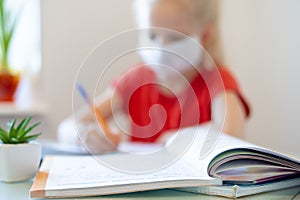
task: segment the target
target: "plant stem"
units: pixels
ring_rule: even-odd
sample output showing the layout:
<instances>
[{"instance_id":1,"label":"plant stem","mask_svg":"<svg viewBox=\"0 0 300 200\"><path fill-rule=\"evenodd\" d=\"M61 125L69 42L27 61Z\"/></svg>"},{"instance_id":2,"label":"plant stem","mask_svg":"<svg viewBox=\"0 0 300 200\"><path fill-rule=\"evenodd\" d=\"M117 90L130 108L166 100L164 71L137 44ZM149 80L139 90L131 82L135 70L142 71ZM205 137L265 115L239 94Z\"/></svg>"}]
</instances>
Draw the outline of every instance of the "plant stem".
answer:
<instances>
[{"instance_id":1,"label":"plant stem","mask_svg":"<svg viewBox=\"0 0 300 200\"><path fill-rule=\"evenodd\" d=\"M10 21L9 17L10 15L8 11L6 11L5 0L0 0L0 32L1 54L2 54L1 58L1 62L0 71L4 72L9 72L8 55L8 51L10 44L11 37L13 32L14 32L14 26L11 26L10 28Z\"/></svg>"}]
</instances>

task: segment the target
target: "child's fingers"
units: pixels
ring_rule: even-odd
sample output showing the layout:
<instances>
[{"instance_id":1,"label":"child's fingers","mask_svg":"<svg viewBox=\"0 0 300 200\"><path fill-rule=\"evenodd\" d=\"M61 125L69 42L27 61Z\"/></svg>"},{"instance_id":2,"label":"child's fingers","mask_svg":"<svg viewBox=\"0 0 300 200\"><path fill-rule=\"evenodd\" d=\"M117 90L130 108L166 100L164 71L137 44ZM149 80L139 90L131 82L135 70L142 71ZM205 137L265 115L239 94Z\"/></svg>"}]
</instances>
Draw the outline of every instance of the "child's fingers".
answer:
<instances>
[{"instance_id":1,"label":"child's fingers","mask_svg":"<svg viewBox=\"0 0 300 200\"><path fill-rule=\"evenodd\" d=\"M91 153L96 153L96 154L109 152L114 151L117 149L117 146L113 145L103 133L101 132L99 127L97 127L97 124L91 125L93 124L91 124L87 126L85 132L84 130L82 134L82 138L84 145L89 149L87 150Z\"/></svg>"}]
</instances>

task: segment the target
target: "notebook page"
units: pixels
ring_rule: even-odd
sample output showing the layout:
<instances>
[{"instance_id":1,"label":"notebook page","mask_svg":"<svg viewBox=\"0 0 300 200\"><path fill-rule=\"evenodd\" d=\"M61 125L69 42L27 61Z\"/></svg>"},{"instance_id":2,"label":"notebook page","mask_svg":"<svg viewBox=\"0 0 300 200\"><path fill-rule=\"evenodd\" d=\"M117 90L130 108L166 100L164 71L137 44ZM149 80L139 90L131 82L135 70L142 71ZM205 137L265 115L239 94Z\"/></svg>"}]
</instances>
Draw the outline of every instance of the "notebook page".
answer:
<instances>
[{"instance_id":1,"label":"notebook page","mask_svg":"<svg viewBox=\"0 0 300 200\"><path fill-rule=\"evenodd\" d=\"M111 159L120 165L129 166L150 165L154 162L168 158L172 155L181 144L188 144L188 141L184 141L185 139L193 141L190 145L179 159L167 166L150 173L138 173L136 174L123 172L112 169L103 164L93 157L84 156L70 157L54 157L49 173L47 184L45 189L56 189L73 188L92 187L140 183L155 182L173 180L216 180L208 176L207 171L207 167L210 161L213 156L210 154L202 159L199 159L200 152L209 140L207 140L207 134L212 134L207 128L192 127L183 129L178 133L179 140L178 145L167 146L164 151L160 152L157 158L148 160L146 159L141 161L133 159L129 154L111 155L102 157L101 161L105 161L106 157L112 164ZM219 152L229 147L232 147L231 137L221 135L221 139L214 148ZM241 143L238 141L233 142L240 145ZM195 133L196 130L196 135L190 133Z\"/></svg>"},{"instance_id":2,"label":"notebook page","mask_svg":"<svg viewBox=\"0 0 300 200\"><path fill-rule=\"evenodd\" d=\"M127 184L132 184L173 180L196 180L200 179L207 180L213 180L207 174L202 172L191 166L185 162L176 162L176 164L155 172L143 174L137 174L123 173L109 168L100 163L92 157L86 156L76 156L72 157L53 157L51 168L49 172L48 179L44 190L47 190L77 188L98 187Z\"/></svg>"}]
</instances>

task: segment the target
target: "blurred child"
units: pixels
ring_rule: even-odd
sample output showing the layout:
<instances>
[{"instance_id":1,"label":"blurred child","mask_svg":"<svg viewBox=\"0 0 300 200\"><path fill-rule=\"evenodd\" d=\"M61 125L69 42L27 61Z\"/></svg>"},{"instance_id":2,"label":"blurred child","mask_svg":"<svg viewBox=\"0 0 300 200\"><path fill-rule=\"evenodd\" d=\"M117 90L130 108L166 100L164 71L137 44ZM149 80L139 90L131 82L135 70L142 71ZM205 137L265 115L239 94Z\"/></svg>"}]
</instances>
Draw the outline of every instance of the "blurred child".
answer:
<instances>
[{"instance_id":1,"label":"blurred child","mask_svg":"<svg viewBox=\"0 0 300 200\"><path fill-rule=\"evenodd\" d=\"M167 132L185 127L210 123L222 127L222 131L238 137L242 137L246 119L249 115L249 108L232 73L224 66L219 35L218 18L219 0L136 0L134 5L138 27L158 27L143 30L139 42L145 46L149 44L157 48L154 53L141 50L139 53L142 59L143 63L136 66L126 72L109 87L106 92L99 97L98 107L104 117L108 119L112 117L114 111L119 110L128 115L130 123L130 131L126 134L122 133L115 135L119 138L110 144L102 135L98 133L93 114L87 110L81 113L80 122L84 142L92 152L101 152L114 150L124 138L129 141L150 143L159 142L165 142L168 137ZM62 127L66 126L67 120L61 124L59 139L66 141L71 141L71 136L65 134ZM188 60L187 62L169 53L163 50L175 51ZM196 42L204 48L190 49ZM209 56L204 53L205 48Z\"/></svg>"}]
</instances>

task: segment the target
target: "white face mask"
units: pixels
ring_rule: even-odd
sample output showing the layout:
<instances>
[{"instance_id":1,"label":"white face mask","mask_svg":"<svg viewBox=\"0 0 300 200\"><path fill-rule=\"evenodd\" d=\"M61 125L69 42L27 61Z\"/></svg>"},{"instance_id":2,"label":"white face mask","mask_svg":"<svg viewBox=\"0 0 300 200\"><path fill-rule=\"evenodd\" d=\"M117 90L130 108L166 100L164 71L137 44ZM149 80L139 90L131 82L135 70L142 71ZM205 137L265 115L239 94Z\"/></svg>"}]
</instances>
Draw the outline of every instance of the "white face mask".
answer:
<instances>
[{"instance_id":1,"label":"white face mask","mask_svg":"<svg viewBox=\"0 0 300 200\"><path fill-rule=\"evenodd\" d=\"M147 37L140 37L140 47L146 47L146 49L140 50L139 53L142 59L147 66L154 70L157 75L158 79L167 79L171 77L178 76L182 73L194 67L197 67L201 61L203 51L199 41L198 37L194 36L195 37L181 39L181 40L164 45L158 43L153 41Z\"/></svg>"}]
</instances>

